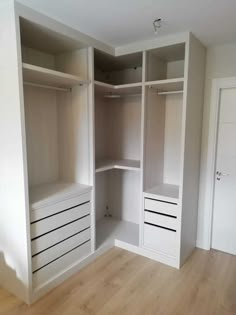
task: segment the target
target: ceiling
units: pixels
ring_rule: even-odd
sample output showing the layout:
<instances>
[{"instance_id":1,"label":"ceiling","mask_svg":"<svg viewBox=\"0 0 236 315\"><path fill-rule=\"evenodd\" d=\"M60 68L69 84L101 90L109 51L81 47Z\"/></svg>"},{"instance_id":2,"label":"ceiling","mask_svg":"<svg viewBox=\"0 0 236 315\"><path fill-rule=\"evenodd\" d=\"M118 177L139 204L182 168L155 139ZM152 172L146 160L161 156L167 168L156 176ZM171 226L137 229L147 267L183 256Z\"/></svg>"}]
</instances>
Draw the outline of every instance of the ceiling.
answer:
<instances>
[{"instance_id":1,"label":"ceiling","mask_svg":"<svg viewBox=\"0 0 236 315\"><path fill-rule=\"evenodd\" d=\"M155 18L163 18L163 26L158 36L162 36L184 31L191 31L207 46L232 42L236 41L236 0L96 0L18 0L19 2L43 13L59 21L75 28L109 45L115 47L138 41L155 38L152 23Z\"/></svg>"}]
</instances>

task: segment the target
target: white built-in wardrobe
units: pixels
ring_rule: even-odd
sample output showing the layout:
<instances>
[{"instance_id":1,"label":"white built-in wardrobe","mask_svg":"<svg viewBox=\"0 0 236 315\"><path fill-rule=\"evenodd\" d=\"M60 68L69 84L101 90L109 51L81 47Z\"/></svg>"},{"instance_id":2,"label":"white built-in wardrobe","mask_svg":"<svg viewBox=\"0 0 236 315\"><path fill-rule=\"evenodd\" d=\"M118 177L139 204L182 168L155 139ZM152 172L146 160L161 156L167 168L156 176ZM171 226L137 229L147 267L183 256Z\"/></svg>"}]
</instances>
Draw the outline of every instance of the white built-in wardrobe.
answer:
<instances>
[{"instance_id":1,"label":"white built-in wardrobe","mask_svg":"<svg viewBox=\"0 0 236 315\"><path fill-rule=\"evenodd\" d=\"M3 1L0 6L0 142L1 151L0 170L1 217L0 226L0 283L27 303L31 303L100 255L115 245L177 268L181 266L194 249L196 243L199 167L204 76L205 49L192 34L186 33L119 48L115 50L85 35L11 1Z\"/></svg>"}]
</instances>

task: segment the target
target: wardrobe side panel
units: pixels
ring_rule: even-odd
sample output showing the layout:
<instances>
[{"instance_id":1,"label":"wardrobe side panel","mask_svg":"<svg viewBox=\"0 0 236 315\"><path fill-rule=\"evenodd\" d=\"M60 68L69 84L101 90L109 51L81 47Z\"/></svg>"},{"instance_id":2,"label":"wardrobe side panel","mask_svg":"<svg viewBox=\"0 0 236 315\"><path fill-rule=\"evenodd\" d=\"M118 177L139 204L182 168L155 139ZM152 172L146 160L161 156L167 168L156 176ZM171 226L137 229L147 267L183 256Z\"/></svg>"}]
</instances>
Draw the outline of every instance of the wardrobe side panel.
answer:
<instances>
[{"instance_id":1,"label":"wardrobe side panel","mask_svg":"<svg viewBox=\"0 0 236 315\"><path fill-rule=\"evenodd\" d=\"M185 130L184 158L183 173L182 200L182 216L181 239L181 258L180 265L189 256L196 245L197 223L198 197L199 184L200 162L202 119L203 96L204 88L205 60L205 49L199 41L191 34L190 37L186 63L188 63L186 81L186 107Z\"/></svg>"},{"instance_id":2,"label":"wardrobe side panel","mask_svg":"<svg viewBox=\"0 0 236 315\"><path fill-rule=\"evenodd\" d=\"M24 122L23 92L22 83L21 60L19 33L19 22L14 9L14 1L1 1L0 6L0 145L1 149L0 160L0 196L1 196L0 209L0 285L19 297L19 298L29 303L29 291L31 280L31 272L29 263L30 259L29 219L26 156Z\"/></svg>"}]
</instances>

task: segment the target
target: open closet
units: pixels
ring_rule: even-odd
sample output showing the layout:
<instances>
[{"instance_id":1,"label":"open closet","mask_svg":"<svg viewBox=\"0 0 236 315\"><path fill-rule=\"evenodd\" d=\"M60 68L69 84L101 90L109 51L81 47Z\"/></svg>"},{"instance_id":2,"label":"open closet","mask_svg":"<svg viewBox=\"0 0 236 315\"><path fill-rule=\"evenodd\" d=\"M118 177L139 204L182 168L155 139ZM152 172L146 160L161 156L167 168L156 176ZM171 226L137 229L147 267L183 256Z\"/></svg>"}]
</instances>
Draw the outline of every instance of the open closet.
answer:
<instances>
[{"instance_id":1,"label":"open closet","mask_svg":"<svg viewBox=\"0 0 236 315\"><path fill-rule=\"evenodd\" d=\"M118 246L174 267L179 268L191 254L196 245L198 194L205 50L201 43L190 33L178 34L174 36L113 48L73 29L12 1L7 4L0 4L0 70L0 104L5 104L0 110L1 172L0 187L2 212L0 223L1 248L0 255L1 285L29 304L34 301L113 246Z\"/></svg>"}]
</instances>

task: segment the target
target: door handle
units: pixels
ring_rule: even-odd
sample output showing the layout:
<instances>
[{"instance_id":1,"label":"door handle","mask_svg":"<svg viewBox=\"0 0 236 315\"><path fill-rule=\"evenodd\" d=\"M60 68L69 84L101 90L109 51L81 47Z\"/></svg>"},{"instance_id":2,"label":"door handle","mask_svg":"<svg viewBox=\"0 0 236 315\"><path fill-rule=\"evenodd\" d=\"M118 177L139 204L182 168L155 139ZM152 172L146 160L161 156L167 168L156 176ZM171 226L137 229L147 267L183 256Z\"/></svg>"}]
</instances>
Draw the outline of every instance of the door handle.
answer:
<instances>
[{"instance_id":1,"label":"door handle","mask_svg":"<svg viewBox=\"0 0 236 315\"><path fill-rule=\"evenodd\" d=\"M217 178L215 178L219 181L221 178L221 176L230 176L230 174L219 172L221 171L216 171Z\"/></svg>"}]
</instances>

